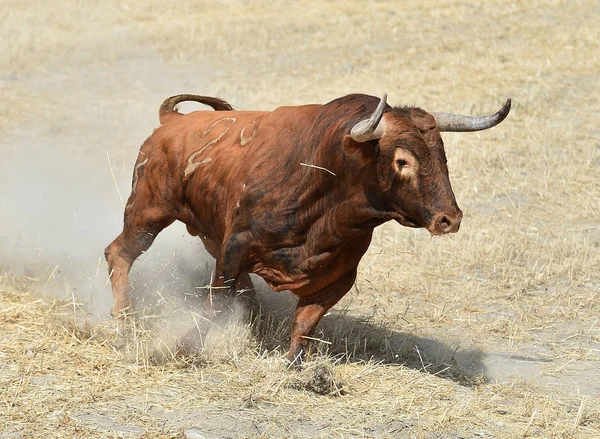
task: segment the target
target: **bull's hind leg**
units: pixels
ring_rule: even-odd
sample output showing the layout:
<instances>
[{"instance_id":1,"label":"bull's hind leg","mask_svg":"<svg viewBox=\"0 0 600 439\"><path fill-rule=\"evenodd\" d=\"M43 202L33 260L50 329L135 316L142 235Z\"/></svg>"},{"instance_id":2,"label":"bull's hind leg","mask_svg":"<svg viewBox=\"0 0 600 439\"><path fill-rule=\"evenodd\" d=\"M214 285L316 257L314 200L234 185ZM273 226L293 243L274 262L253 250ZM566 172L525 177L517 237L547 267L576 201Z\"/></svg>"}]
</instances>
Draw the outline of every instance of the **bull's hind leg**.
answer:
<instances>
[{"instance_id":1,"label":"bull's hind leg","mask_svg":"<svg viewBox=\"0 0 600 439\"><path fill-rule=\"evenodd\" d=\"M228 313L233 311L233 303L236 296L237 286L246 289L252 285L249 275L245 271L243 264L245 263L248 250L248 244L244 233L229 235L223 242L217 254L215 270L207 300L207 306L211 309L213 316L223 312Z\"/></svg>"},{"instance_id":2,"label":"bull's hind leg","mask_svg":"<svg viewBox=\"0 0 600 439\"><path fill-rule=\"evenodd\" d=\"M255 289L252 281L249 274L247 272L243 272L238 279L236 285L236 296L242 296L245 300L252 301L255 299Z\"/></svg>"},{"instance_id":3,"label":"bull's hind leg","mask_svg":"<svg viewBox=\"0 0 600 439\"><path fill-rule=\"evenodd\" d=\"M249 319L254 318L259 310L254 286L249 274L247 272L243 272L239 277L236 283L235 290L235 302L241 304L242 310Z\"/></svg>"},{"instance_id":4,"label":"bull's hind leg","mask_svg":"<svg viewBox=\"0 0 600 439\"><path fill-rule=\"evenodd\" d=\"M105 255L108 265L114 300L113 317L117 319L118 325L118 330L124 329L124 323L127 313L131 311L131 298L129 288L128 275L134 261L144 252L148 249L159 232L172 223L175 220L162 209L154 208L141 209L141 206L137 205L126 211L123 232L105 249Z\"/></svg>"},{"instance_id":5,"label":"bull's hind leg","mask_svg":"<svg viewBox=\"0 0 600 439\"><path fill-rule=\"evenodd\" d=\"M242 303L248 308L252 307L255 302L255 289L251 279L247 272L242 272L237 278L235 282L235 297L241 299ZM217 262L217 267L216 272L221 273L219 261L219 256L222 246L202 235L193 227L189 225L187 227L188 232L193 236L199 236L201 239L206 249ZM222 283L221 280L225 279L225 275L223 275L223 279L218 279L213 280L212 287L216 288L217 284L219 289L229 289L224 286L230 287L231 282L226 282ZM211 293L216 293L216 289L211 289L209 299L209 303L212 307L214 297ZM238 270L234 267L233 272L234 273Z\"/></svg>"}]
</instances>

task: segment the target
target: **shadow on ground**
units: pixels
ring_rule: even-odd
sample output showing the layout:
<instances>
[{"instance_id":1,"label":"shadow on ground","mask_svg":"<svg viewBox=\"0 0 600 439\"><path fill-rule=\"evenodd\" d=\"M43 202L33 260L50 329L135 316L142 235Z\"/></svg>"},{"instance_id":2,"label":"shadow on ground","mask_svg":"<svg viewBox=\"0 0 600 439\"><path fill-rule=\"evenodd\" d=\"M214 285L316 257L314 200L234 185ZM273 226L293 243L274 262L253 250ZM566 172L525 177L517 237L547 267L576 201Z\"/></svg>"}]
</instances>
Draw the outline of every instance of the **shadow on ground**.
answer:
<instances>
[{"instance_id":1,"label":"shadow on ground","mask_svg":"<svg viewBox=\"0 0 600 439\"><path fill-rule=\"evenodd\" d=\"M313 341L311 356L328 355L338 362L373 362L381 364L403 366L452 380L464 385L472 385L487 381L485 361L485 353L478 349L462 346L458 343L448 344L434 338L420 336L413 333L392 330L383 322L375 319L351 315L345 310L334 310L322 319L314 335L317 340ZM289 293L275 293L264 286L258 288L256 308L253 312L251 328L253 336L259 344L261 350L277 350L284 354L289 346L292 319L297 299ZM198 331L193 327L186 335L185 344L189 346L199 346ZM205 299L200 295L194 300L200 308ZM188 301L188 305L195 306Z\"/></svg>"},{"instance_id":2,"label":"shadow on ground","mask_svg":"<svg viewBox=\"0 0 600 439\"><path fill-rule=\"evenodd\" d=\"M322 319L314 335L319 341L313 341L313 355L326 354L341 362L373 362L386 365L400 365L449 379L464 385L472 385L487 381L484 361L485 355L480 349L465 349L458 344L450 345L435 339L390 329L382 322L378 322L372 319L353 316L342 311L332 313ZM253 324L254 333L258 340L267 348L279 348L284 352L289 345L289 335L291 328L290 317L285 317L279 321L280 329L274 332L264 330L272 327L274 318L268 311L263 309L259 321Z\"/></svg>"},{"instance_id":3,"label":"shadow on ground","mask_svg":"<svg viewBox=\"0 0 600 439\"><path fill-rule=\"evenodd\" d=\"M411 333L388 329L385 324L339 312L324 318L318 330L322 333L324 339L330 341L329 354L355 362L373 361L389 365L401 365L456 381L461 384L472 385L487 380L484 361L485 354L479 349L464 348L459 344L447 344L434 338L424 337Z\"/></svg>"}]
</instances>

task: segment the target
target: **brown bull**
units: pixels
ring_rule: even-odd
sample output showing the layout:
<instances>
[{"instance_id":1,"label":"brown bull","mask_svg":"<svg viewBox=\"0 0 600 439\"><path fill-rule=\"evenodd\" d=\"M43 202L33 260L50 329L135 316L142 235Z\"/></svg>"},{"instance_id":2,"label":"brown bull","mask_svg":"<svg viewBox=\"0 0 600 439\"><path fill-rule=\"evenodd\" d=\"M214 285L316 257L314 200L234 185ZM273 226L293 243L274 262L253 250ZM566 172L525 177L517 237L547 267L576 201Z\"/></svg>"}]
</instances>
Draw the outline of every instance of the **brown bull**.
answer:
<instances>
[{"instance_id":1,"label":"brown bull","mask_svg":"<svg viewBox=\"0 0 600 439\"><path fill-rule=\"evenodd\" d=\"M407 227L423 227L435 235L458 232L462 216L450 184L441 131L475 131L494 127L506 117L510 109L510 99L495 115L480 117L461 116L444 113L430 113L414 107L390 107L384 98L355 94L337 99L325 105L310 105L278 108L272 112L234 111L229 104L219 99L192 95L180 95L166 99L160 110L161 125L143 144L134 169L132 191L125 209L123 231L105 251L114 295L114 316L122 320L131 303L128 287L128 273L134 260L149 247L158 233L176 220L186 223L189 233L201 237L209 253L217 260L212 287L213 296L231 297L237 289L252 286L248 273L258 273L274 291L289 290L299 296L288 355L289 360L299 360L306 351L310 336L323 315L347 293L355 281L358 263L368 248L375 227L392 219ZM199 111L184 115L175 111L175 105L186 100L203 103L218 111Z\"/></svg>"}]
</instances>

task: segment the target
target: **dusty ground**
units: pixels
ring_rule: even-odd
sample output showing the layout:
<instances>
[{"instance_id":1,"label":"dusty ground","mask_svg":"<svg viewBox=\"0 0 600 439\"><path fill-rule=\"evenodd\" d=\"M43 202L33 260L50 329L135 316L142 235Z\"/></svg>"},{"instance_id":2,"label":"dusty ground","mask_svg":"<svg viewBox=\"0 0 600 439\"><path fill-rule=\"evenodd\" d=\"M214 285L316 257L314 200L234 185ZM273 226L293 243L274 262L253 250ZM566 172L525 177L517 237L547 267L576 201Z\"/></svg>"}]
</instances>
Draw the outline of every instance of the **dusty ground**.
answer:
<instances>
[{"instance_id":1,"label":"dusty ground","mask_svg":"<svg viewBox=\"0 0 600 439\"><path fill-rule=\"evenodd\" d=\"M431 2L184 2L53 1L40 4L6 0L0 5L0 419L0 438L43 437L441 437L600 437L600 133L597 123L600 81L600 9L595 1ZM212 268L199 243L187 238L181 227L166 231L134 270L139 319L138 337L128 349L115 349L108 313L111 298L101 257L103 248L118 234L123 208L117 190L126 198L137 148L157 124L157 108L168 95L184 92L221 96L240 109L271 109L279 105L325 102L352 91L378 94L386 90L392 104L413 104L432 110L482 114L496 110L507 96L513 98L513 112L503 124L489 132L444 135L454 190L465 217L459 234L441 240L391 223L378 229L354 288L319 327L320 349L302 371L288 370L283 362L293 298L261 288L262 319L249 326L242 322L215 333L210 345L197 357L176 356L173 339L194 326L198 295Z\"/></svg>"}]
</instances>

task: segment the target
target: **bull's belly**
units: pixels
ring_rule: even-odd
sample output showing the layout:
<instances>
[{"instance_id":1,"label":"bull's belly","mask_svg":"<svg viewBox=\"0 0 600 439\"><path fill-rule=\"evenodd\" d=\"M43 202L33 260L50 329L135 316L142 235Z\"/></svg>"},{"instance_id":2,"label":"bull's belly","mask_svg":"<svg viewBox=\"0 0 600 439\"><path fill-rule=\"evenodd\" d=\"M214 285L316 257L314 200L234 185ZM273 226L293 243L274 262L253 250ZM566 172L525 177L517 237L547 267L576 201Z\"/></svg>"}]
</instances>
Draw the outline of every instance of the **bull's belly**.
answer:
<instances>
[{"instance_id":1,"label":"bull's belly","mask_svg":"<svg viewBox=\"0 0 600 439\"><path fill-rule=\"evenodd\" d=\"M278 270L263 267L253 272L262 277L270 288L277 292L284 291L290 291L296 295L301 297L313 295L323 290L332 284L344 274L338 273L335 269L324 273L306 273L293 277L287 275Z\"/></svg>"},{"instance_id":2,"label":"bull's belly","mask_svg":"<svg viewBox=\"0 0 600 439\"><path fill-rule=\"evenodd\" d=\"M307 286L310 284L310 280L307 274L304 273L297 276L291 276L279 270L268 267L261 266L253 268L252 272L262 277L270 288L278 292L287 290L294 291Z\"/></svg>"},{"instance_id":3,"label":"bull's belly","mask_svg":"<svg viewBox=\"0 0 600 439\"><path fill-rule=\"evenodd\" d=\"M339 252L323 253L309 257L295 263L288 261L289 267L283 267L279 264L270 264L262 262L254 265L250 271L262 277L273 290L278 291L288 290L301 297L309 296L324 290L357 266L364 252L345 252L342 247Z\"/></svg>"}]
</instances>

